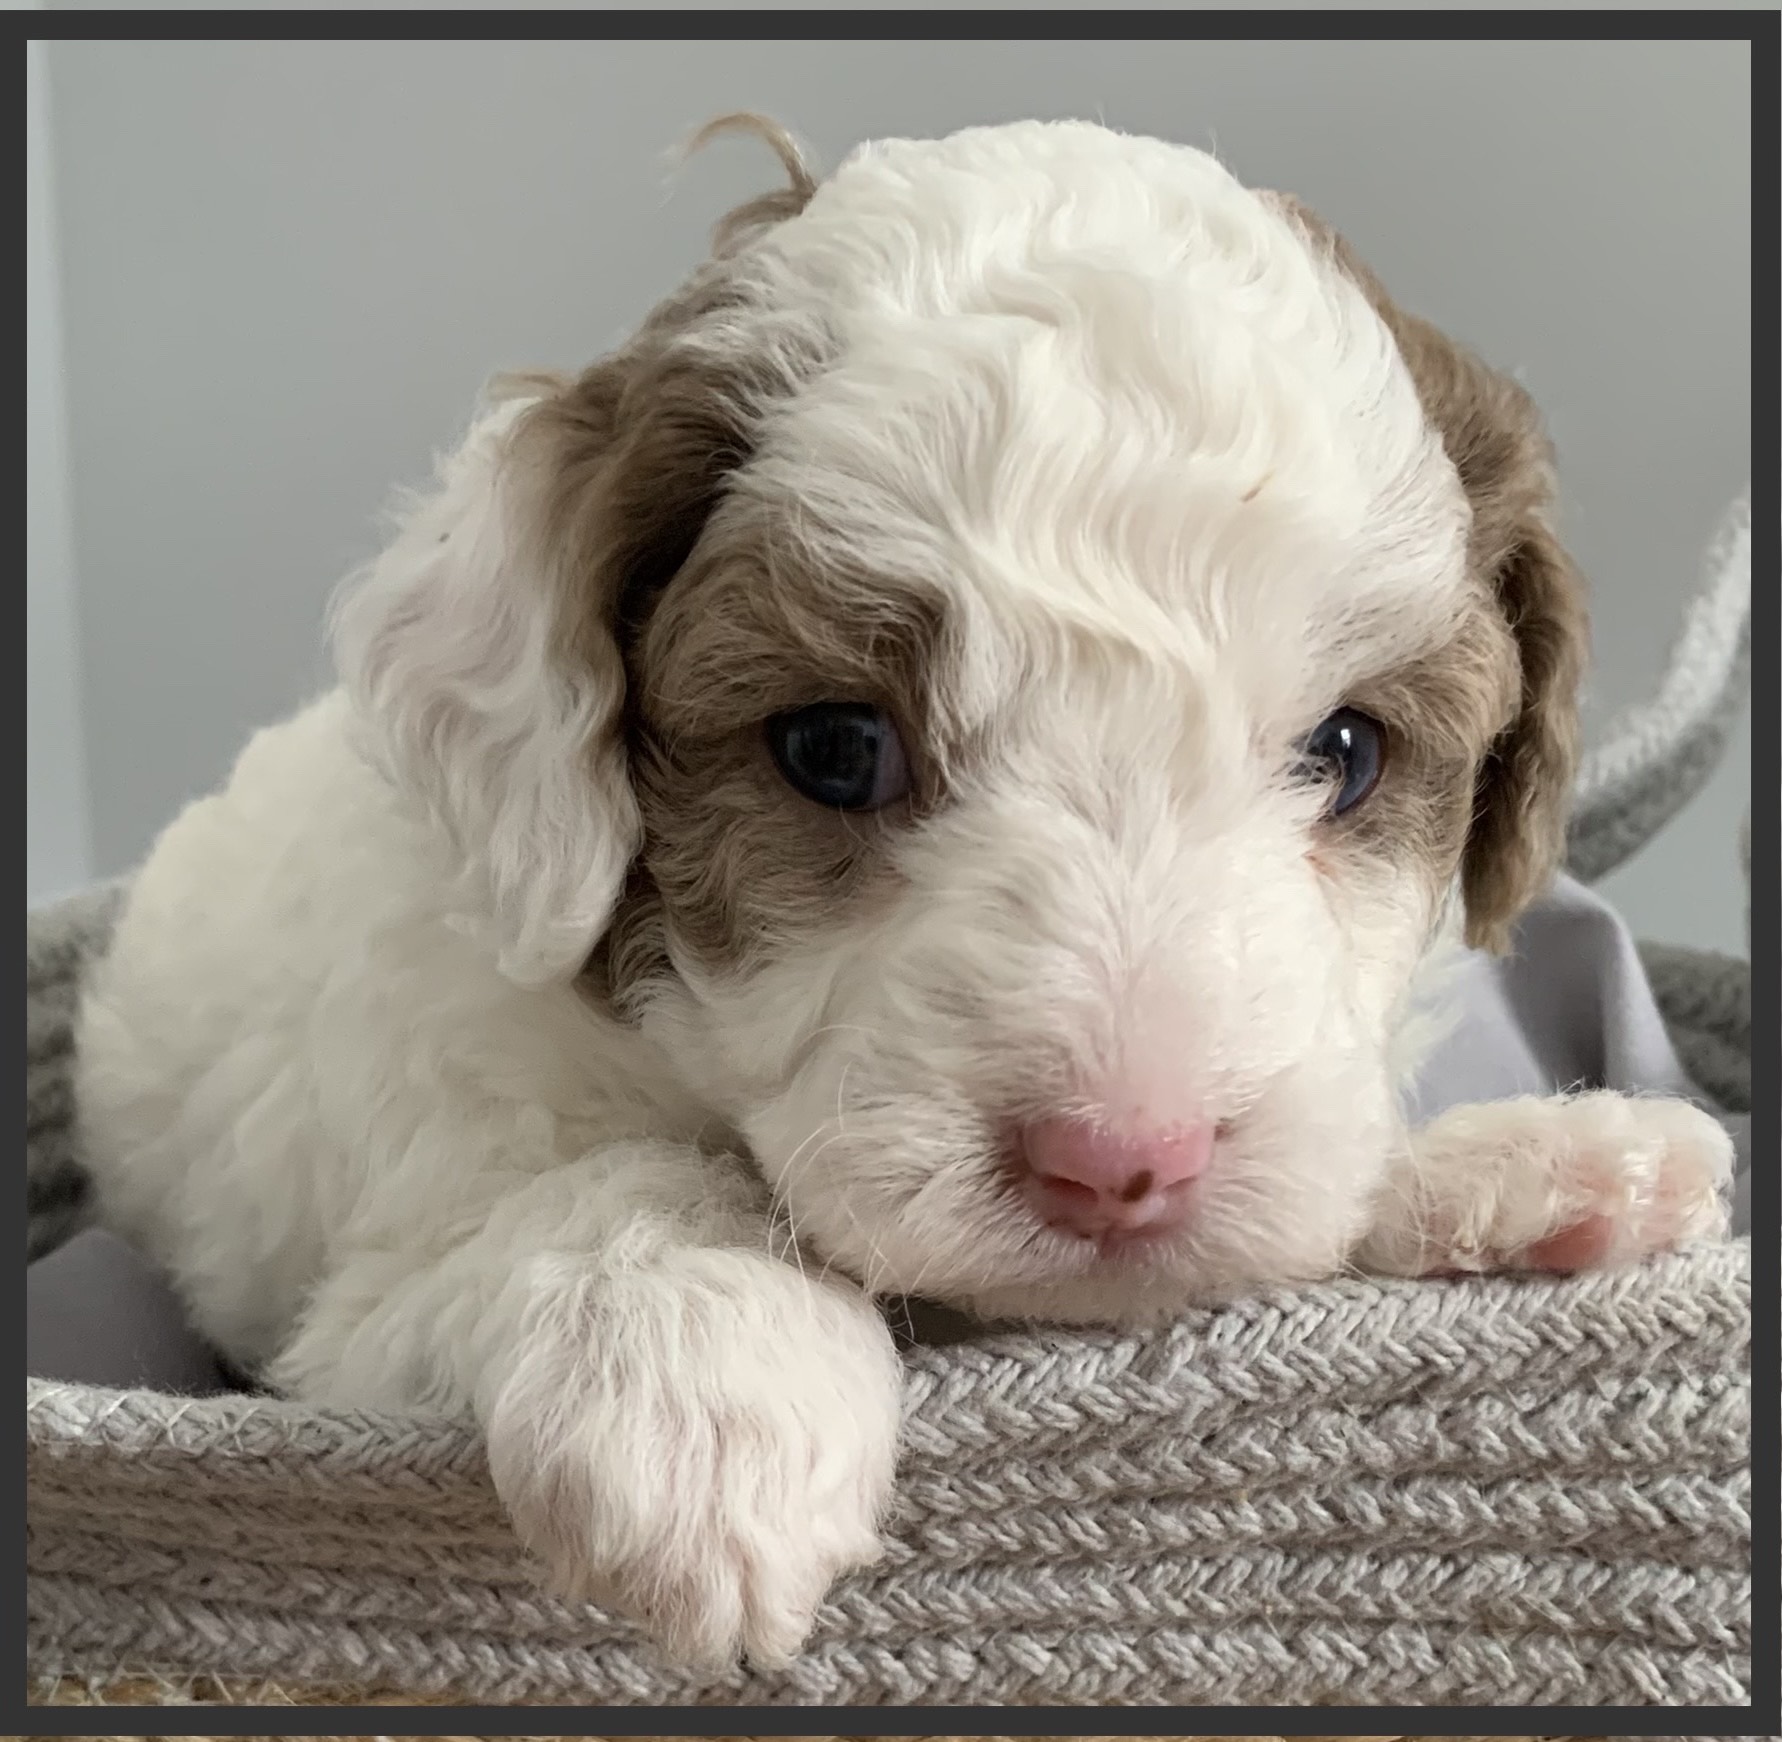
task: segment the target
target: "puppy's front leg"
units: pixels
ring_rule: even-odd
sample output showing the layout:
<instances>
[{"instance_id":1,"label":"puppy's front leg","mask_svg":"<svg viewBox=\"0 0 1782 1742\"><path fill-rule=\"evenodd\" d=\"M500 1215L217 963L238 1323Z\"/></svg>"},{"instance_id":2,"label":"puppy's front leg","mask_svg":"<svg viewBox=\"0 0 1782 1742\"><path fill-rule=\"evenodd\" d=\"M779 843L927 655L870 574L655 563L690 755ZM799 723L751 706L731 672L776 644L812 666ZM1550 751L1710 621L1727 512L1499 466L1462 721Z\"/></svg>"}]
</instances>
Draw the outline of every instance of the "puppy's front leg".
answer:
<instances>
[{"instance_id":1,"label":"puppy's front leg","mask_svg":"<svg viewBox=\"0 0 1782 1742\"><path fill-rule=\"evenodd\" d=\"M1683 1100L1601 1092L1460 1106L1409 1135L1376 1205L1374 1223L1352 1257L1358 1266L1374 1273L1405 1275L1500 1270L1572 1271L1626 1262L1675 1245L1725 1236L1728 1225L1726 1194L1734 1163L1731 1138L1713 1118Z\"/></svg>"},{"instance_id":2,"label":"puppy's front leg","mask_svg":"<svg viewBox=\"0 0 1782 1742\"><path fill-rule=\"evenodd\" d=\"M688 1660L782 1662L798 1649L834 1576L879 1554L878 1524L892 1491L902 1371L883 1320L860 1289L772 1256L764 1192L733 1163L664 1143L629 1143L546 1173L496 1202L473 1232L435 1261L392 1276L390 1251L347 1267L318 1300L275 1377L313 1397L388 1405L392 1374L409 1402L470 1402L486 1433L492 1477L520 1535L564 1594L598 1601L641 1622L672 1651Z\"/></svg>"}]
</instances>

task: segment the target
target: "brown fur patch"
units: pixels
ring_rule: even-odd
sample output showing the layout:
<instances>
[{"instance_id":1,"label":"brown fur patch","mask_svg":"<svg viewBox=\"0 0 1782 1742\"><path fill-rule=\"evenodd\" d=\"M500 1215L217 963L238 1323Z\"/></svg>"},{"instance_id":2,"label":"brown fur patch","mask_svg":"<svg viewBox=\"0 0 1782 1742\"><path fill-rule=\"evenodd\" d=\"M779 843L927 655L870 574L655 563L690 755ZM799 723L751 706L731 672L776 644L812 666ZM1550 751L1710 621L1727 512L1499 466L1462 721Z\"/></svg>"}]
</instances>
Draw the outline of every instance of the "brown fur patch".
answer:
<instances>
[{"instance_id":1,"label":"brown fur patch","mask_svg":"<svg viewBox=\"0 0 1782 1742\"><path fill-rule=\"evenodd\" d=\"M1555 488L1552 454L1536 408L1524 389L1422 319L1399 308L1342 236L1291 196L1270 195L1361 288L1393 334L1473 508L1469 553L1473 567L1515 638L1520 673L1515 714L1481 750L1472 779L1471 822L1462 865L1469 943L1501 951L1519 913L1548 883L1563 858L1565 823L1577 761L1577 703L1588 639L1583 581L1551 527Z\"/></svg>"},{"instance_id":2,"label":"brown fur patch","mask_svg":"<svg viewBox=\"0 0 1782 1742\"><path fill-rule=\"evenodd\" d=\"M754 504L713 524L713 537L663 600L634 649L632 671L637 699L634 774L645 827L645 858L664 922L709 972L729 969L826 921L843 895L858 897L872 881L893 876L878 845L885 829L906 820L938 796L945 743L944 622L937 600L834 560L810 569L773 512ZM762 723L774 714L824 700L868 702L887 710L907 750L914 784L910 797L873 814L833 812L804 799L788 786L771 761Z\"/></svg>"},{"instance_id":3,"label":"brown fur patch","mask_svg":"<svg viewBox=\"0 0 1782 1742\"><path fill-rule=\"evenodd\" d=\"M1350 815L1333 821L1324 855L1366 853L1389 861L1396 867L1419 866L1433 898L1446 889L1460 867L1473 827L1473 793L1477 770L1518 706L1519 662L1513 637L1499 612L1481 594L1441 648L1356 690L1350 704L1384 724L1387 730L1386 772L1373 796Z\"/></svg>"},{"instance_id":4,"label":"brown fur patch","mask_svg":"<svg viewBox=\"0 0 1782 1742\"><path fill-rule=\"evenodd\" d=\"M732 210L713 228L712 252L719 259L733 253L754 235L801 212L815 192L818 184L801 146L784 126L756 112L738 112L719 116L704 124L689 140L682 155L691 156L725 133L744 133L763 141L774 151L786 173L789 186L775 190Z\"/></svg>"}]
</instances>

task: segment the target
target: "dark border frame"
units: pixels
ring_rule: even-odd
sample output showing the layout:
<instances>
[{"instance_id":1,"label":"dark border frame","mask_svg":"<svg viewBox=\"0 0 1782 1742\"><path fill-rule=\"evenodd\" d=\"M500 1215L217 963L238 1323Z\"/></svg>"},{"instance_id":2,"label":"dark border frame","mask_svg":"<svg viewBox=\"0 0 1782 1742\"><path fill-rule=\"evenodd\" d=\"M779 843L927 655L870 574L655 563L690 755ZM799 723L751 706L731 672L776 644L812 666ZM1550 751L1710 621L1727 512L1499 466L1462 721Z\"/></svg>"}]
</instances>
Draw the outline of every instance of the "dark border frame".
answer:
<instances>
[{"instance_id":1,"label":"dark border frame","mask_svg":"<svg viewBox=\"0 0 1782 1742\"><path fill-rule=\"evenodd\" d=\"M1668 1711L1660 1707L1370 1708L772 1707L55 1707L0 1704L15 1736L160 1735L202 1733L252 1735L544 1735L688 1735L752 1734L895 1736L940 1735L1271 1735L1559 1736L1569 1734L1773 1736L1782 1731L1782 1649L1755 1658L1752 1705ZM1770 583L1752 589L1753 698L1753 755L1751 952L1753 961L1752 1020L1754 1055L1771 1059L1752 1109L1753 1155L1775 1158L1782 1149L1775 1062L1782 1051L1782 924L1777 905L1782 744L1776 705L1782 614L1778 591L1778 319L1782 293L1778 248L1782 19L1775 11L1443 11L1441 38L1744 41L1752 44L1753 332L1753 572ZM331 12L107 12L8 12L0 28L14 45L15 90L21 98L27 40L192 40L236 33L304 38L631 39L646 37L777 40L823 35L1132 40L1189 35L1204 39L1390 40L1421 36L1408 12L890 12ZM1754 1500L1753 1639L1781 1639L1777 1553L1782 1494L1773 1478L1779 1454L1778 1393L1765 1388L1753 1424ZM1757 1165L1752 1183L1752 1290L1766 1305L1751 1329L1754 1374L1778 1373L1778 1169ZM23 1452L13 1440L2 1454L20 1504L0 1521L0 1540L20 1577L0 1590L9 1633L20 1642L20 1689L23 1685ZM9 1309L8 1343L23 1356L23 1269Z\"/></svg>"}]
</instances>

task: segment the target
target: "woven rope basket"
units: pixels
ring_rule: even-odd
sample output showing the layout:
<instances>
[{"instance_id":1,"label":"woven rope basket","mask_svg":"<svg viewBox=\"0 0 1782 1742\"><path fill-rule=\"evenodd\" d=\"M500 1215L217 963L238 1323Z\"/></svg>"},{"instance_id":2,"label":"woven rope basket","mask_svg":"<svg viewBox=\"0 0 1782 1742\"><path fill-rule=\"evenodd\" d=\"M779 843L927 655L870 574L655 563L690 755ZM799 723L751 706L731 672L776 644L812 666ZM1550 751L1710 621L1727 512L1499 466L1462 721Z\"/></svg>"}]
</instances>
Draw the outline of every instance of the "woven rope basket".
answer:
<instances>
[{"instance_id":1,"label":"woven rope basket","mask_svg":"<svg viewBox=\"0 0 1782 1742\"><path fill-rule=\"evenodd\" d=\"M475 1438L448 1424L315 1411L262 1396L192 1399L28 1381L28 1658L36 1699L240 1696L242 1687L276 1687L280 1697L562 1703L1744 1704L1749 1698L1749 1247L1739 1241L1581 1280L1330 1284L1194 1315L1157 1334L1007 1333L909 1353L904 1467L887 1560L835 1589L808 1649L787 1673L691 1675L666 1664L625 1624L539 1595L500 1516ZM1660 703L1631 717L1586 774L1572 840L1576 868L1597 876L1650 836L1712 766L1742 683L1750 569L1738 513L1716 548ZM112 899L102 893L28 918L28 1140L38 1158L66 1153L68 1019L83 962L104 943ZM1748 1105L1748 977L1742 964L1675 950L1647 955L1678 1049L1724 1106Z\"/></svg>"}]
</instances>

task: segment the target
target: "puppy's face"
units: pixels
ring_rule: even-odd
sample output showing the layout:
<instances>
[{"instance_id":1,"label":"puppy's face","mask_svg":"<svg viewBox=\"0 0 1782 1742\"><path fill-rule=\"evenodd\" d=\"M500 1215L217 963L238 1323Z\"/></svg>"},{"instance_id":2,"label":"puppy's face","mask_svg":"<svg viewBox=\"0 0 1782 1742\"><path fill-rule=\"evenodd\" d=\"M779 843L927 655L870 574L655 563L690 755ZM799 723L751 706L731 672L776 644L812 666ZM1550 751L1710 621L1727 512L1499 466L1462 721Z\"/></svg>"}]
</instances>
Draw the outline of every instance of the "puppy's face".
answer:
<instances>
[{"instance_id":1,"label":"puppy's face","mask_svg":"<svg viewBox=\"0 0 1782 1742\"><path fill-rule=\"evenodd\" d=\"M1327 1274L1339 1265L1390 1151L1394 1102L1388 1052L1397 1005L1440 916L1468 822L1473 762L1461 744L1503 709L1504 637L1483 610L1471 625L1421 622L1392 584L1390 533L1352 550L1370 607L1350 621L1320 616L1302 578L1318 557L1260 497L1182 539L1174 595L1119 541L1024 553L1006 570L969 538L947 549L947 586L881 570L843 582L818 548L785 557L796 501L735 515L662 604L643 641L637 784L644 820L643 883L613 935L655 940L617 989L698 1087L746 1137L800 1241L878 1288L967 1301L986 1312L1093 1317L1164 1309L1258 1279ZM1453 488L1433 493L1425 526L1394 528L1462 612ZM1194 559L1225 540L1248 547L1227 599ZM1022 583L1054 564L1037 599Z\"/></svg>"},{"instance_id":2,"label":"puppy's face","mask_svg":"<svg viewBox=\"0 0 1782 1742\"><path fill-rule=\"evenodd\" d=\"M1244 189L1204 155L1082 127L1027 126L860 152L783 223L754 230L662 324L663 339L627 377L606 365L523 414L515 451L530 456L561 656L584 674L622 663L624 699L608 730L626 761L637 852L593 962L599 986L746 1142L802 1245L878 1290L942 1298L989 1314L1132 1321L1260 1282L1331 1273L1362 1226L1395 1135L1391 1042L1415 969L1465 886L1476 937L1489 941L1547 869L1566 774L1577 619L1570 578L1540 523L1545 462L1519 396L1394 310L1294 207Z\"/></svg>"}]
</instances>

